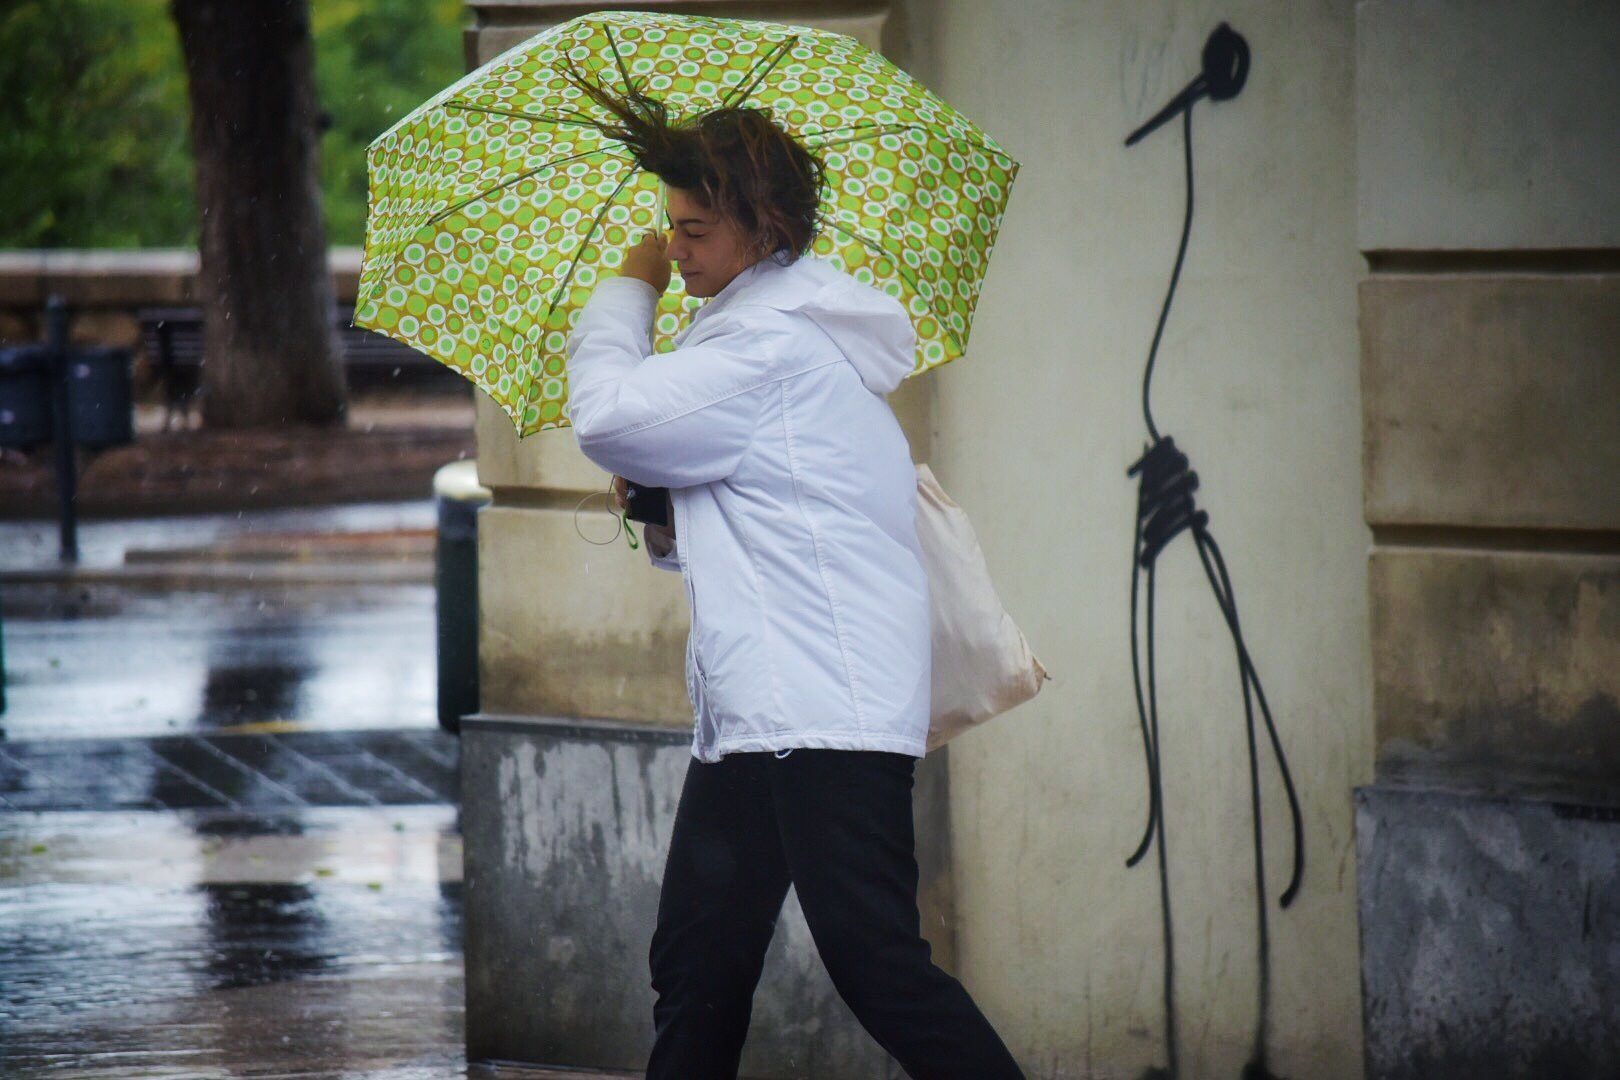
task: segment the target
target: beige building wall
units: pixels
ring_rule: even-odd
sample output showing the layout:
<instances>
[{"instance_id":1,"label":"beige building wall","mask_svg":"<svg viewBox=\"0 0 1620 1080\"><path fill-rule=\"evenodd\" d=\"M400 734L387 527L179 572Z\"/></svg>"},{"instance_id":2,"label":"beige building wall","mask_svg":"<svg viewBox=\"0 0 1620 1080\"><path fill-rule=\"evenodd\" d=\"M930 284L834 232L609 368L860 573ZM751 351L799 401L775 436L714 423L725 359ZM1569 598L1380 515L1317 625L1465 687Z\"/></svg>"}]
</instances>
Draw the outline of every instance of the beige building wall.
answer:
<instances>
[{"instance_id":1,"label":"beige building wall","mask_svg":"<svg viewBox=\"0 0 1620 1080\"><path fill-rule=\"evenodd\" d=\"M1620 798L1620 387L1620 88L1612 51L1620 36L1620 8L1597 0L1566 0L1536 5L1429 0L1420 4L1378 2L1359 5L1359 237L1376 273L1360 287L1366 405L1366 516L1378 542L1371 561L1379 779L1406 784L1608 801Z\"/></svg>"},{"instance_id":2,"label":"beige building wall","mask_svg":"<svg viewBox=\"0 0 1620 1080\"><path fill-rule=\"evenodd\" d=\"M1620 803L1620 352L1620 66L1620 6L1600 0L1379 0L1357 4L1357 238L1373 272L1360 286L1366 520L1373 532L1369 579L1377 783L1357 792L1366 1062L1371 1080L1433 1080L1475 1076L1620 1075L1619 969L1608 910L1617 876L1612 823Z\"/></svg>"},{"instance_id":3,"label":"beige building wall","mask_svg":"<svg viewBox=\"0 0 1620 1080\"><path fill-rule=\"evenodd\" d=\"M1129 571L1136 489L1124 472L1147 442L1140 404L1143 366L1174 261L1185 201L1180 121L1126 151L1122 139L1196 75L1203 40L1224 19L1247 38L1254 56L1246 90L1232 102L1199 105L1193 119L1196 207L1189 250L1152 379L1155 420L1189 455L1233 580L1245 633L1304 801L1307 861L1303 892L1288 911L1272 910L1273 1071L1328 1080L1362 1075L1351 788L1371 777L1366 571L1369 536L1362 514L1356 287L1366 270L1356 245L1352 4L906 0L894 19L913 73L985 128L1022 163L966 357L935 372L934 471L973 517L1004 601L1056 678L1036 700L953 742L950 780L961 977L1033 1077L1134 1077L1162 1059L1158 880L1150 863L1123 867L1143 828L1148 801L1129 656ZM1159 558L1158 674L1183 1076L1236 1076L1248 1057L1255 1018L1255 928L1244 710L1231 641L1187 533ZM1288 822L1275 769L1263 769L1271 892L1287 880Z\"/></svg>"}]
</instances>

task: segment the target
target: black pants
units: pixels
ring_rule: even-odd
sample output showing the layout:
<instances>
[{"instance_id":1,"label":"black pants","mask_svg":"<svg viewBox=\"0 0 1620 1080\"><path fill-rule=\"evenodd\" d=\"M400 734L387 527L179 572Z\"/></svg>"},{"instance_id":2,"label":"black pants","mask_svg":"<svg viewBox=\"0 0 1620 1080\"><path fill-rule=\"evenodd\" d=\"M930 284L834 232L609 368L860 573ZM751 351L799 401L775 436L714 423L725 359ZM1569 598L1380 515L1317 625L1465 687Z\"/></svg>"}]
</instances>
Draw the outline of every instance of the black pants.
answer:
<instances>
[{"instance_id":1,"label":"black pants","mask_svg":"<svg viewBox=\"0 0 1620 1080\"><path fill-rule=\"evenodd\" d=\"M656 1037L646 1076L651 1080L734 1080L765 955L790 883L794 886L812 936L833 984L864 1028L915 1080L1023 1078L1009 1051L958 981L932 963L930 945L920 934L912 808L915 757L895 752L798 748L779 758L770 751L730 753L714 764L690 760L676 815L650 953Z\"/></svg>"}]
</instances>

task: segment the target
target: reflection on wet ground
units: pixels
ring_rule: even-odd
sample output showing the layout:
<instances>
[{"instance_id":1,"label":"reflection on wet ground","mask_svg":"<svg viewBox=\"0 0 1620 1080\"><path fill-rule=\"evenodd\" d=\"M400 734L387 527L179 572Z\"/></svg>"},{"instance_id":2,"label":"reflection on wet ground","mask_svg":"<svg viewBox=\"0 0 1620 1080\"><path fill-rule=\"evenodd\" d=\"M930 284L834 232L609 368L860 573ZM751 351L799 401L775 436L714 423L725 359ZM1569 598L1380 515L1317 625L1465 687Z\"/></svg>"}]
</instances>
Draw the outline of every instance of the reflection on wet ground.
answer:
<instances>
[{"instance_id":1,"label":"reflection on wet ground","mask_svg":"<svg viewBox=\"0 0 1620 1080\"><path fill-rule=\"evenodd\" d=\"M295 812L168 811L0 813L0 1075L10 1078L243 1077L420 1080L454 1077L584 1078L626 1075L493 1067L465 1062L462 948L462 856L458 812L452 804L394 807L309 808Z\"/></svg>"},{"instance_id":2,"label":"reflection on wet ground","mask_svg":"<svg viewBox=\"0 0 1620 1080\"><path fill-rule=\"evenodd\" d=\"M0 721L8 739L152 734L219 730L242 724L355 728L437 726L433 589L431 584L277 585L247 588L150 590L113 583L11 582L3 590L7 708Z\"/></svg>"},{"instance_id":3,"label":"reflection on wet ground","mask_svg":"<svg viewBox=\"0 0 1620 1080\"><path fill-rule=\"evenodd\" d=\"M423 1075L461 1075L461 851L456 807L442 805L387 808L312 808L291 815L200 812L0 814L0 1016L7 1034L0 1050L0 1075L260 1076L272 1061L282 1075L319 1067L324 1075L339 1075L345 1063L421 1066Z\"/></svg>"},{"instance_id":4,"label":"reflection on wet ground","mask_svg":"<svg viewBox=\"0 0 1620 1080\"><path fill-rule=\"evenodd\" d=\"M437 726L435 694L435 625L430 532L437 519L433 500L81 523L79 564L57 563L55 522L0 520L0 621L3 625L7 707L0 715L0 736L11 739L161 734L219 730L242 724L353 729Z\"/></svg>"}]
</instances>

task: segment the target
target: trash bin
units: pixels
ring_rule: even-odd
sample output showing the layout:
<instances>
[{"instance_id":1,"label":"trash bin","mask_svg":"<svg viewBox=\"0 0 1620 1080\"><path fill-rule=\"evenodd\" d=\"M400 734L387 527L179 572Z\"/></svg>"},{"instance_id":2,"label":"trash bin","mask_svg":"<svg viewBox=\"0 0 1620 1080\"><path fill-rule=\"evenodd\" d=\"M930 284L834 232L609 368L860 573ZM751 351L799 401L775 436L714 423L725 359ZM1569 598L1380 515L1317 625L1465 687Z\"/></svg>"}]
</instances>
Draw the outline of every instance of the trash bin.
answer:
<instances>
[{"instance_id":1,"label":"trash bin","mask_svg":"<svg viewBox=\"0 0 1620 1080\"><path fill-rule=\"evenodd\" d=\"M103 449L133 442L133 400L130 350L125 348L73 347L68 352L69 402L70 417L75 443L88 449ZM26 450L50 442L54 436L54 426L49 345L29 344L0 349L0 446Z\"/></svg>"},{"instance_id":2,"label":"trash bin","mask_svg":"<svg viewBox=\"0 0 1620 1080\"><path fill-rule=\"evenodd\" d=\"M435 566L437 642L437 698L439 727L459 734L460 717L479 710L478 641L477 511L491 501L491 492L477 481L476 461L463 459L436 470L433 485L438 513Z\"/></svg>"},{"instance_id":3,"label":"trash bin","mask_svg":"<svg viewBox=\"0 0 1620 1080\"><path fill-rule=\"evenodd\" d=\"M99 449L128 444L133 441L133 401L130 350L125 348L99 347L74 347L69 354L69 366L71 423L75 441L86 448Z\"/></svg>"},{"instance_id":4,"label":"trash bin","mask_svg":"<svg viewBox=\"0 0 1620 1080\"><path fill-rule=\"evenodd\" d=\"M48 347L38 343L0 349L0 447L26 450L50 442L53 425Z\"/></svg>"}]
</instances>

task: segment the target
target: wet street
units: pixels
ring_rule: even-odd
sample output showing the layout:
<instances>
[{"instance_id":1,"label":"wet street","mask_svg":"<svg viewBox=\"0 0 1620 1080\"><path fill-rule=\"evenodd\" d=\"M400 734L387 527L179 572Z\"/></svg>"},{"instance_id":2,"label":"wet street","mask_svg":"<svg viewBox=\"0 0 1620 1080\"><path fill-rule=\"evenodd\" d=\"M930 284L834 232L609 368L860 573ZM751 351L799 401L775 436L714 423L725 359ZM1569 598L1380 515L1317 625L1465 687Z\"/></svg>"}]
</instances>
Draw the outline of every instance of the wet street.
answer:
<instances>
[{"instance_id":1,"label":"wet street","mask_svg":"<svg viewBox=\"0 0 1620 1080\"><path fill-rule=\"evenodd\" d=\"M433 502L421 501L336 508L80 523L80 564L69 574L58 562L55 522L0 522L0 618L4 625L7 709L0 717L6 739L147 735L220 730L248 724L286 729L436 728L432 550Z\"/></svg>"},{"instance_id":2,"label":"wet street","mask_svg":"<svg viewBox=\"0 0 1620 1080\"><path fill-rule=\"evenodd\" d=\"M596 1075L465 1063L458 737L437 726L431 501L126 523L85 523L80 568L69 574L56 565L54 524L0 522L0 589L7 701L0 744L0 1077L408 1078Z\"/></svg>"},{"instance_id":3,"label":"wet street","mask_svg":"<svg viewBox=\"0 0 1620 1080\"><path fill-rule=\"evenodd\" d=\"M0 1074L7 1077L468 1076L462 1060L461 854L453 805L321 808L291 814L196 811L8 813L0 823L0 1024Z\"/></svg>"}]
</instances>

